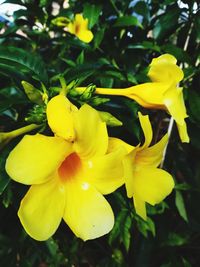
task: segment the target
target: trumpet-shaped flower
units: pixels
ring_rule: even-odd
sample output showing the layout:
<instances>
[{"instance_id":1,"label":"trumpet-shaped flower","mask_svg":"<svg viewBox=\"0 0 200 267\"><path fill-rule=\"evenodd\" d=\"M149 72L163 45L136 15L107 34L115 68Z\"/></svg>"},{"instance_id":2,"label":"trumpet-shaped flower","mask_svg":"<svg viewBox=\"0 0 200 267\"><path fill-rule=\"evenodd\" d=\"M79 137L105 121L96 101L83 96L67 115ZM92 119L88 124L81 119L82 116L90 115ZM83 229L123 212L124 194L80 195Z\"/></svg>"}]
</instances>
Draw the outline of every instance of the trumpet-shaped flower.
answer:
<instances>
[{"instance_id":1,"label":"trumpet-shaped flower","mask_svg":"<svg viewBox=\"0 0 200 267\"><path fill-rule=\"evenodd\" d=\"M180 137L183 142L189 142L189 138L187 133L187 129L185 121L185 118L188 117L185 106L183 97L182 88L176 86L183 78L183 72L176 64L176 58L169 54L165 54L161 56L152 60L148 74L152 82L150 82L138 85L123 89L96 88L96 94L114 95L118 95L127 97L133 99L141 105L146 108L157 109L162 109L167 110L174 119L176 121Z\"/></svg>"},{"instance_id":2,"label":"trumpet-shaped flower","mask_svg":"<svg viewBox=\"0 0 200 267\"><path fill-rule=\"evenodd\" d=\"M32 135L25 135L23 138L11 152L7 158L6 167L7 172L13 180L31 186L27 193L21 202L18 215L23 226L28 234L36 240L45 240L52 236L58 227L62 218L76 235L84 240L93 239L106 234L112 229L114 222L114 216L111 208L109 204L103 196L112 192L123 184L123 168L122 159L125 154L124 148L120 148L108 153L108 147L109 141L105 123L101 121L98 112L88 105L83 105L79 110L70 105L69 101L62 94L51 99L47 106L47 115L49 124L56 135L51 137L40 134ZM72 142L67 141L71 133L73 134ZM69 128L68 123L65 119L69 119Z\"/></svg>"},{"instance_id":3,"label":"trumpet-shaped flower","mask_svg":"<svg viewBox=\"0 0 200 267\"><path fill-rule=\"evenodd\" d=\"M93 34L88 28L88 19L84 19L82 15L83 14L76 14L75 17L74 21L69 23L64 29L72 34L76 35L80 40L86 43L87 43L91 42L93 38Z\"/></svg>"},{"instance_id":4,"label":"trumpet-shaped flower","mask_svg":"<svg viewBox=\"0 0 200 267\"><path fill-rule=\"evenodd\" d=\"M135 209L137 214L146 220L146 209L145 204L146 202L152 205L158 204L160 202L168 195L170 194L174 186L174 182L172 176L168 172L158 168L158 166L162 159L162 154L168 138L167 134L157 143L153 146L149 146L152 140L152 130L150 122L148 116L144 116L139 113L139 119L145 136L145 140L143 145L134 147L129 145L121 140L116 138L111 138L110 143L110 151L117 148L119 146L124 145L128 153L123 161L124 166L124 170L125 184L128 198L132 198L133 197Z\"/></svg>"}]
</instances>

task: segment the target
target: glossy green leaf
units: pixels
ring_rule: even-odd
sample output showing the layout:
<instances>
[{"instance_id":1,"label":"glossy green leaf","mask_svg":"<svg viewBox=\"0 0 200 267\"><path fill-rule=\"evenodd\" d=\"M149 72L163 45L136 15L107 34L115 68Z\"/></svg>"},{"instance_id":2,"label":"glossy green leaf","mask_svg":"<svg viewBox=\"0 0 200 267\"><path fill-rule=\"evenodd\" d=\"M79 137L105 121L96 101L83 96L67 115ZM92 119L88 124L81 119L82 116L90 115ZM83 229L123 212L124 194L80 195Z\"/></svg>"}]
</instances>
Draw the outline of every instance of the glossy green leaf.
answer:
<instances>
[{"instance_id":1,"label":"glossy green leaf","mask_svg":"<svg viewBox=\"0 0 200 267\"><path fill-rule=\"evenodd\" d=\"M136 26L142 28L143 28L142 24L141 24L137 18L138 17L132 16L125 16L121 17L117 18L117 19L113 26L116 27L123 27Z\"/></svg>"}]
</instances>

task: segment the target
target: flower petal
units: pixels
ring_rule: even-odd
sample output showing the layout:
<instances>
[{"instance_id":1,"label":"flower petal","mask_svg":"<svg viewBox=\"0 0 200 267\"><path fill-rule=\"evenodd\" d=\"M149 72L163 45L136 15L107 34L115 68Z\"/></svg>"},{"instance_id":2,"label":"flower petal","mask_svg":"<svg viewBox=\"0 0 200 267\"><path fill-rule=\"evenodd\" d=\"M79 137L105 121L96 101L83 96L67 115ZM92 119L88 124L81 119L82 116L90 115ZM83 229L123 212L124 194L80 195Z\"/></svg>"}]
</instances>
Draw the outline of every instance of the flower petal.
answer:
<instances>
[{"instance_id":1,"label":"flower petal","mask_svg":"<svg viewBox=\"0 0 200 267\"><path fill-rule=\"evenodd\" d=\"M113 137L109 137L108 148L108 152L112 152L119 148L120 147L124 147L126 149L127 153L130 153L134 148L134 146L132 146L122 140L118 138Z\"/></svg>"},{"instance_id":2,"label":"flower petal","mask_svg":"<svg viewBox=\"0 0 200 267\"><path fill-rule=\"evenodd\" d=\"M81 237L84 241L97 238L106 234L113 228L114 222L114 216L111 208L109 204L103 196L94 188L90 184L86 183L76 182L78 181L73 181L66 184L66 203L65 212L63 217L65 221L77 237Z\"/></svg>"},{"instance_id":3,"label":"flower petal","mask_svg":"<svg viewBox=\"0 0 200 267\"><path fill-rule=\"evenodd\" d=\"M49 182L39 185L33 185L29 190L21 202L20 208L18 212L18 215L23 226L27 233L33 238L40 241L46 240L52 236L58 227L61 221L63 215L65 203L65 196L63 188L59 184L57 179L53 177Z\"/></svg>"},{"instance_id":4,"label":"flower petal","mask_svg":"<svg viewBox=\"0 0 200 267\"><path fill-rule=\"evenodd\" d=\"M86 30L88 27L88 19L84 19L83 15L81 14L76 14L75 17L74 23L75 23L77 27L81 30Z\"/></svg>"},{"instance_id":5,"label":"flower petal","mask_svg":"<svg viewBox=\"0 0 200 267\"><path fill-rule=\"evenodd\" d=\"M170 194L174 186L174 182L172 176L167 172L161 169L141 166L134 174L134 187L133 189L135 194L142 200L152 205L154 205L162 201L166 196Z\"/></svg>"},{"instance_id":6,"label":"flower petal","mask_svg":"<svg viewBox=\"0 0 200 267\"><path fill-rule=\"evenodd\" d=\"M97 111L85 103L74 116L75 120L76 138L74 145L75 151L83 158L90 158L92 157L104 155L106 153L108 146L108 137L106 125L100 118L100 117Z\"/></svg>"},{"instance_id":7,"label":"flower petal","mask_svg":"<svg viewBox=\"0 0 200 267\"><path fill-rule=\"evenodd\" d=\"M131 98L135 100L141 105L148 108L152 108L165 109L163 98L164 92L166 92L169 88L169 84L156 82L148 82L150 83L146 83L134 86L128 88L126 92L126 96Z\"/></svg>"},{"instance_id":8,"label":"flower petal","mask_svg":"<svg viewBox=\"0 0 200 267\"><path fill-rule=\"evenodd\" d=\"M145 140L143 146L140 147L140 151L141 150L148 147L150 144L152 140L153 134L151 124L149 120L149 116L147 115L142 115L139 111L138 114L141 126L144 134Z\"/></svg>"},{"instance_id":9,"label":"flower petal","mask_svg":"<svg viewBox=\"0 0 200 267\"><path fill-rule=\"evenodd\" d=\"M182 88L171 87L170 89L165 92L164 97L164 102L169 112L174 119L178 124L183 125L184 123L184 119L189 116L187 115L183 97Z\"/></svg>"},{"instance_id":10,"label":"flower petal","mask_svg":"<svg viewBox=\"0 0 200 267\"><path fill-rule=\"evenodd\" d=\"M177 126L179 134L180 137L182 142L189 143L190 141L190 139L187 132L187 126L185 120L183 124L184 125L179 125L177 122Z\"/></svg>"},{"instance_id":11,"label":"flower petal","mask_svg":"<svg viewBox=\"0 0 200 267\"><path fill-rule=\"evenodd\" d=\"M123 161L124 169L125 187L126 187L127 195L129 198L133 197L134 191L134 178L135 166L134 161L136 154L136 149L126 156L125 157Z\"/></svg>"},{"instance_id":12,"label":"flower petal","mask_svg":"<svg viewBox=\"0 0 200 267\"><path fill-rule=\"evenodd\" d=\"M134 202L134 206L137 214L145 220L147 219L146 210L146 206L145 201L141 200L137 195L138 194L134 194L134 199L133 197Z\"/></svg>"},{"instance_id":13,"label":"flower petal","mask_svg":"<svg viewBox=\"0 0 200 267\"><path fill-rule=\"evenodd\" d=\"M176 64L176 60L177 61L175 57L169 54L165 54L161 56L152 60L152 64L151 62L150 67L148 74L148 75L153 82L162 82L170 84L176 84L182 80L184 76L183 72L180 67L179 68Z\"/></svg>"},{"instance_id":14,"label":"flower petal","mask_svg":"<svg viewBox=\"0 0 200 267\"><path fill-rule=\"evenodd\" d=\"M21 183L26 184L37 184L45 182L49 179L50 175L54 172L64 159L72 150L71 144L62 139L58 137L48 137L40 134L32 135L25 135L23 138L11 152L8 157L6 163L6 170L10 177L14 180Z\"/></svg>"},{"instance_id":15,"label":"flower petal","mask_svg":"<svg viewBox=\"0 0 200 267\"><path fill-rule=\"evenodd\" d=\"M60 94L54 97L48 102L47 107L47 111L46 109L48 123L53 132L58 136L63 138L69 141L73 141L75 138L74 122L73 113L77 111L77 109L65 96Z\"/></svg>"},{"instance_id":16,"label":"flower petal","mask_svg":"<svg viewBox=\"0 0 200 267\"><path fill-rule=\"evenodd\" d=\"M81 30L83 31L79 31L76 35L80 40L86 43L88 43L92 41L93 37L93 33L89 30Z\"/></svg>"},{"instance_id":17,"label":"flower petal","mask_svg":"<svg viewBox=\"0 0 200 267\"><path fill-rule=\"evenodd\" d=\"M99 192L103 194L107 194L111 193L124 184L124 174L123 165L122 161L126 153L126 151L123 146L110 153L105 155L101 157L96 157L90 160L85 162L85 176L87 180L87 182L92 184Z\"/></svg>"},{"instance_id":18,"label":"flower petal","mask_svg":"<svg viewBox=\"0 0 200 267\"><path fill-rule=\"evenodd\" d=\"M143 150L137 152L137 155L135 159L135 162L136 166L137 164L154 167L157 167L160 163L162 159L164 149L165 149L168 139L168 134L166 134L161 140L154 145Z\"/></svg>"}]
</instances>

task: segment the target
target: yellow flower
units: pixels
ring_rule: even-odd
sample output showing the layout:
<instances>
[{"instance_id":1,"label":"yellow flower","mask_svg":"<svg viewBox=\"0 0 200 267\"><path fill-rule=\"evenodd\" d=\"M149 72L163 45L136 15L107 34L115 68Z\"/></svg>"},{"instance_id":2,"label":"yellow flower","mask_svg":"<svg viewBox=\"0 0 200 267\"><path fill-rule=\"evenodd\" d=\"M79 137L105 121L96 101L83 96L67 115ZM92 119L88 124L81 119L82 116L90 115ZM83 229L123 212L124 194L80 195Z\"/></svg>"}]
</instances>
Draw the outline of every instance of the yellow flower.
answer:
<instances>
[{"instance_id":1,"label":"yellow flower","mask_svg":"<svg viewBox=\"0 0 200 267\"><path fill-rule=\"evenodd\" d=\"M76 14L75 17L74 21L69 23L64 29L72 34L76 35L80 40L86 43L87 43L91 42L93 38L93 34L88 28L88 19L84 19L82 15L83 14Z\"/></svg>"},{"instance_id":2,"label":"yellow flower","mask_svg":"<svg viewBox=\"0 0 200 267\"><path fill-rule=\"evenodd\" d=\"M176 65L176 58L169 54L165 54L161 56L152 60L148 74L152 82L150 82L138 85L123 89L96 88L96 94L114 95L118 95L127 97L133 99L141 105L146 108L157 109L163 109L168 111L175 121L176 121L180 137L183 142L189 142L189 138L187 133L187 129L185 121L185 118L188 117L185 106L183 97L182 88L176 86L183 78L183 73L181 69Z\"/></svg>"},{"instance_id":3,"label":"yellow flower","mask_svg":"<svg viewBox=\"0 0 200 267\"><path fill-rule=\"evenodd\" d=\"M7 172L13 180L31 186L21 203L18 214L22 224L28 234L36 240L45 240L52 236L58 227L62 218L76 235L84 240L93 239L106 234L112 229L114 222L114 216L111 208L109 204L103 196L103 194L108 194L114 191L123 184L123 168L122 159L125 155L125 151L123 147L107 153L109 141L105 123L101 121L98 112L88 105L84 105L78 110L72 107L73 125L69 119L69 127L74 130L73 142L66 141L65 131L69 130L63 126L68 124L65 118L69 118L69 102L63 94L51 99L47 108L47 114L50 125L55 134L54 138L40 134L32 135L25 135L15 148L11 152L7 158L6 167Z\"/></svg>"},{"instance_id":4,"label":"yellow flower","mask_svg":"<svg viewBox=\"0 0 200 267\"><path fill-rule=\"evenodd\" d=\"M160 202L168 195L170 194L174 186L174 182L172 176L167 172L163 170L158 168L159 165L162 159L162 154L168 138L167 134L157 143L153 146L149 146L152 140L152 130L150 122L148 116L144 116L139 113L139 118L144 134L145 140L143 145L134 147L127 144L121 140L116 138L110 138L109 150L112 151L123 144L128 153L123 161L124 167L125 184L126 186L127 196L134 199L134 204L136 212L141 217L146 220L146 209L145 204L146 202L152 205L158 204Z\"/></svg>"}]
</instances>

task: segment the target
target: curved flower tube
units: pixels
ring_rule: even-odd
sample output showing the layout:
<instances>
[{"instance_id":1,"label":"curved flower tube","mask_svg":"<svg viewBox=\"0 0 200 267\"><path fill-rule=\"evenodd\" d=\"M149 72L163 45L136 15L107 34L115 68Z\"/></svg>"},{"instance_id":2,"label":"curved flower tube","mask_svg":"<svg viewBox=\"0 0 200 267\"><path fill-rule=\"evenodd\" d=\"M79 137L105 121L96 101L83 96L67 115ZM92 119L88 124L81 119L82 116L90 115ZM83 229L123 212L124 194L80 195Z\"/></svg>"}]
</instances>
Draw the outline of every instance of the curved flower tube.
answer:
<instances>
[{"instance_id":1,"label":"curved flower tube","mask_svg":"<svg viewBox=\"0 0 200 267\"><path fill-rule=\"evenodd\" d=\"M10 177L17 182L31 186L27 193L21 202L18 215L23 226L28 234L33 238L37 240L45 240L52 236L58 227L62 218L76 235L84 240L93 239L106 234L112 229L114 222L114 217L113 212L109 204L103 196L114 191L124 183L123 178L123 168L122 159L126 153L124 148L120 147L109 153L107 152L109 141L105 123L101 121L98 112L85 103L79 110L73 107L69 110L70 103L64 95L60 95L51 99L47 106L47 115L49 124L55 134L54 138L40 134L32 135L25 135L9 155L6 162L6 170ZM70 137L73 132L73 142L66 141L66 131ZM69 119L69 128L65 127L68 123L65 119Z\"/></svg>"},{"instance_id":2,"label":"curved flower tube","mask_svg":"<svg viewBox=\"0 0 200 267\"><path fill-rule=\"evenodd\" d=\"M162 156L168 137L167 133L159 142L152 146L150 146L152 139L152 130L150 122L148 116L144 116L139 112L139 118L144 134L145 140L142 146L139 145L135 147L131 146L119 139L115 138L110 138L109 150L112 151L123 144L128 153L125 157L123 161L124 167L124 176L127 195L130 199L133 197L136 213L141 216L145 221L147 217L145 204L146 202L152 205L160 203L164 198L170 194L174 186L174 182L172 176L168 172L158 168L159 165L162 159Z\"/></svg>"},{"instance_id":3,"label":"curved flower tube","mask_svg":"<svg viewBox=\"0 0 200 267\"><path fill-rule=\"evenodd\" d=\"M76 14L75 17L74 21L69 23L64 29L65 30L72 34L76 35L80 40L86 43L87 43L91 42L93 38L93 34L88 28L88 19L84 19L82 15L83 14Z\"/></svg>"},{"instance_id":4,"label":"curved flower tube","mask_svg":"<svg viewBox=\"0 0 200 267\"><path fill-rule=\"evenodd\" d=\"M152 82L150 82L138 85L123 89L95 88L97 94L111 95L115 95L124 96L134 100L142 106L146 108L155 109L160 109L167 110L172 117L176 121L180 137L183 142L189 142L189 137L187 131L187 127L185 122L185 118L188 117L185 106L183 97L182 88L176 86L183 78L183 72L176 64L176 58L169 54L165 54L161 56L152 60L148 74Z\"/></svg>"}]
</instances>

